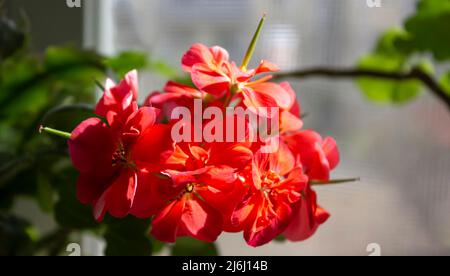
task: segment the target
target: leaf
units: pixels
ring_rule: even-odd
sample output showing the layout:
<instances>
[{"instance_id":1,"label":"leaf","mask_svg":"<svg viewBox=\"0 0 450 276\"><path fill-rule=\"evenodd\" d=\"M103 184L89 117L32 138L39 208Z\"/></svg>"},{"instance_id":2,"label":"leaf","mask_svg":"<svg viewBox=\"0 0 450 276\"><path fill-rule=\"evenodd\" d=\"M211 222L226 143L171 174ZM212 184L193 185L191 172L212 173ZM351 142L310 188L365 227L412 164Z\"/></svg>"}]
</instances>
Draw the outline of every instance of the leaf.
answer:
<instances>
[{"instance_id":1,"label":"leaf","mask_svg":"<svg viewBox=\"0 0 450 276\"><path fill-rule=\"evenodd\" d=\"M370 78L359 78L356 82L366 97L371 101L383 103L393 103L398 104L407 102L415 98L419 93L421 89L421 83L415 80L401 81ZM364 69L370 69L379 70L385 72L400 72L404 71L404 66L405 62L402 56L387 56L380 54L372 54L360 59L359 68Z\"/></svg>"},{"instance_id":2,"label":"leaf","mask_svg":"<svg viewBox=\"0 0 450 276\"><path fill-rule=\"evenodd\" d=\"M123 52L116 56L110 58L105 61L106 65L112 69L118 76L121 80L125 75L125 74L134 69L138 70L146 68L148 65L148 58L146 53L134 51L135 52L127 51L128 52Z\"/></svg>"},{"instance_id":3,"label":"leaf","mask_svg":"<svg viewBox=\"0 0 450 276\"><path fill-rule=\"evenodd\" d=\"M37 196L36 194L37 201L40 207L44 212L49 213L53 210L54 202L54 191L49 179L43 174L42 173L38 173L37 186Z\"/></svg>"},{"instance_id":4,"label":"leaf","mask_svg":"<svg viewBox=\"0 0 450 276\"><path fill-rule=\"evenodd\" d=\"M172 256L218 256L218 251L217 246L213 243L209 243L201 241L188 237L184 237L182 238L178 238L175 244L172 248L171 252Z\"/></svg>"},{"instance_id":5,"label":"leaf","mask_svg":"<svg viewBox=\"0 0 450 276\"><path fill-rule=\"evenodd\" d=\"M393 28L386 31L381 35L377 42L374 52L381 55L386 56L402 57L405 58L412 53L413 49L411 43L411 38L409 34L405 31L401 29L397 28Z\"/></svg>"},{"instance_id":6,"label":"leaf","mask_svg":"<svg viewBox=\"0 0 450 276\"><path fill-rule=\"evenodd\" d=\"M100 70L106 69L102 63L102 57L94 52L88 51L79 50L73 47L68 47L51 47L47 48L45 55L44 61L44 65L47 71L49 71L61 68L74 67L92 67L97 68Z\"/></svg>"},{"instance_id":7,"label":"leaf","mask_svg":"<svg viewBox=\"0 0 450 276\"><path fill-rule=\"evenodd\" d=\"M152 245L148 231L150 220L143 220L132 217L128 217L123 219L116 219L109 217L106 222L108 226L104 236L107 244L105 251L105 255L110 256L150 256L152 253Z\"/></svg>"},{"instance_id":8,"label":"leaf","mask_svg":"<svg viewBox=\"0 0 450 276\"><path fill-rule=\"evenodd\" d=\"M77 173L70 169L69 171L61 172L57 175L66 176L58 181L58 191L59 199L54 207L55 213L54 212L55 219L58 223L61 226L72 229L89 229L98 227L98 223L94 220L90 206L81 204L77 199L76 194L76 186L75 181Z\"/></svg>"},{"instance_id":9,"label":"leaf","mask_svg":"<svg viewBox=\"0 0 450 276\"><path fill-rule=\"evenodd\" d=\"M405 27L414 40L414 43L417 49L421 51L430 51L438 61L442 61L450 59L450 0L423 0L419 2L417 13L408 19L405 23Z\"/></svg>"},{"instance_id":10,"label":"leaf","mask_svg":"<svg viewBox=\"0 0 450 276\"><path fill-rule=\"evenodd\" d=\"M441 84L444 89L449 96L450 96L450 71L441 76L440 81Z\"/></svg>"},{"instance_id":11,"label":"leaf","mask_svg":"<svg viewBox=\"0 0 450 276\"><path fill-rule=\"evenodd\" d=\"M13 55L20 50L25 46L26 37L24 31L20 30L17 26L15 22L1 15L0 20L0 63L4 59L9 57Z\"/></svg>"},{"instance_id":12,"label":"leaf","mask_svg":"<svg viewBox=\"0 0 450 276\"><path fill-rule=\"evenodd\" d=\"M17 217L10 215L0 213L0 256L20 256L31 255L33 251L33 231L31 230L31 226L29 222Z\"/></svg>"},{"instance_id":13,"label":"leaf","mask_svg":"<svg viewBox=\"0 0 450 276\"><path fill-rule=\"evenodd\" d=\"M150 67L149 69L156 73L157 73L168 78L177 78L179 74L178 75L178 70L174 68L162 60L156 60L151 62Z\"/></svg>"},{"instance_id":14,"label":"leaf","mask_svg":"<svg viewBox=\"0 0 450 276\"><path fill-rule=\"evenodd\" d=\"M281 235L277 236L274 240L275 242L282 243L287 241L287 239L283 236L285 235Z\"/></svg>"}]
</instances>

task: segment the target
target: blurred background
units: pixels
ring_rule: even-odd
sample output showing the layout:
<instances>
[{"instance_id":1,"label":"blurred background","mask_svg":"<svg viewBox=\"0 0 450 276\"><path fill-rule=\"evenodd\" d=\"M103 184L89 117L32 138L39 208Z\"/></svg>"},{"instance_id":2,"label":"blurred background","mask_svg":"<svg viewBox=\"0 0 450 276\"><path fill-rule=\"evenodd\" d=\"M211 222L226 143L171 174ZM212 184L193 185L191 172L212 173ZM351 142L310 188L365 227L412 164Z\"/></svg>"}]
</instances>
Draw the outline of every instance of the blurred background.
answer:
<instances>
[{"instance_id":1,"label":"blurred background","mask_svg":"<svg viewBox=\"0 0 450 276\"><path fill-rule=\"evenodd\" d=\"M219 252L223 255L368 255L367 246L373 243L379 244L382 255L450 255L450 114L444 105L428 93L422 93L417 101L402 105L379 104L368 101L353 80L329 80L325 78L290 80L298 95L303 112L309 113L305 121L306 128L314 128L324 135L335 136L341 151L341 162L333 178L361 177L361 182L318 188L319 203L331 213L331 217L310 240L299 243L277 242L255 249L245 246L241 234L224 234L218 241ZM13 17L20 17L22 10L27 16L32 39L29 47L38 54L51 45L69 44L96 50L103 55L116 55L124 51L134 50L148 53L154 61L163 61L174 68L179 67L181 56L193 43L200 42L209 45L220 45L229 50L232 59L241 60L261 15L267 11L268 19L253 60L253 65L263 58L278 64L285 71L316 66L341 67L354 67L359 59L372 50L380 34L389 27L402 26L402 22L415 11L417 0L381 0L381 7L369 7L366 0L140 0L116 0L82 1L82 8L67 8L65 0L10 0L3 4ZM34 221L43 232L54 227L53 219L40 213L35 203L24 198L13 204L15 212ZM167 77L149 70L141 73L141 96L164 85ZM101 254L103 241L83 236L86 254Z\"/></svg>"}]
</instances>

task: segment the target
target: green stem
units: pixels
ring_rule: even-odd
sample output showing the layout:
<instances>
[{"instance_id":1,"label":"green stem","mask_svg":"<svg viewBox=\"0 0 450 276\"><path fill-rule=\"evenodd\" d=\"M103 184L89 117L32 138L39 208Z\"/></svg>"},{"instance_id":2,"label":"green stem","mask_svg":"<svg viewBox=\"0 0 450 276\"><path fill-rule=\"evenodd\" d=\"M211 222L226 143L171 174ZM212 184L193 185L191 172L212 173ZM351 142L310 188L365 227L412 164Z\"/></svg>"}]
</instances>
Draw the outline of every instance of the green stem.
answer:
<instances>
[{"instance_id":1,"label":"green stem","mask_svg":"<svg viewBox=\"0 0 450 276\"><path fill-rule=\"evenodd\" d=\"M337 179L326 181L318 181L314 180L310 181L310 185L312 186L325 185L342 184L345 183L358 182L362 179L358 178L350 178L346 179Z\"/></svg>"},{"instance_id":2,"label":"green stem","mask_svg":"<svg viewBox=\"0 0 450 276\"><path fill-rule=\"evenodd\" d=\"M58 130L42 126L40 126L39 131L40 133L45 132L49 134L61 137L66 139L70 139L71 137L71 133L65 132Z\"/></svg>"},{"instance_id":3,"label":"green stem","mask_svg":"<svg viewBox=\"0 0 450 276\"><path fill-rule=\"evenodd\" d=\"M241 70L246 71L248 65L250 61L255 49L256 43L258 39L263 26L266 18L266 14L264 13L259 23L256 31L254 35L247 51L245 55L241 66Z\"/></svg>"}]
</instances>

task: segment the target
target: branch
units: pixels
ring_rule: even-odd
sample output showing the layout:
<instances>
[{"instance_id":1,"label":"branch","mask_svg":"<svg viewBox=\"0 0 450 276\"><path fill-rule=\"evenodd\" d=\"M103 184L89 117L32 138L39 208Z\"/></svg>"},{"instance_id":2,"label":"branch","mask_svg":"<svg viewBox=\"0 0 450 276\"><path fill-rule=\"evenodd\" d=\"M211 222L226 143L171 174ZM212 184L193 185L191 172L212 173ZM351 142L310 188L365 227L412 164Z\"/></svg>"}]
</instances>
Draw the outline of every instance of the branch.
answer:
<instances>
[{"instance_id":1,"label":"branch","mask_svg":"<svg viewBox=\"0 0 450 276\"><path fill-rule=\"evenodd\" d=\"M360 69L331 68L319 67L308 69L276 74L273 79L296 78L321 77L336 78L353 78L366 77L400 81L413 80L417 80L423 83L429 90L433 94L439 99L444 102L449 110L450 112L450 96L440 85L434 78L420 68L415 68L408 72L389 72L372 70Z\"/></svg>"}]
</instances>

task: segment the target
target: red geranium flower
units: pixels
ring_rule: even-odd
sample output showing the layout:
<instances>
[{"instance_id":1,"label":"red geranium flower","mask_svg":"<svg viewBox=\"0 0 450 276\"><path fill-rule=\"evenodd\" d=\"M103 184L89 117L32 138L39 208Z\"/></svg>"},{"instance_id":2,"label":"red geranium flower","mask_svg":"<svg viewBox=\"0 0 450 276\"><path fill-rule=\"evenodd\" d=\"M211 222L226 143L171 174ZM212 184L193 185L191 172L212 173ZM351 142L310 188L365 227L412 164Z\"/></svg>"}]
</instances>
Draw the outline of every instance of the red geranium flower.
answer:
<instances>
[{"instance_id":1,"label":"red geranium flower","mask_svg":"<svg viewBox=\"0 0 450 276\"><path fill-rule=\"evenodd\" d=\"M229 53L224 49L217 46L209 48L202 44L194 44L183 57L182 61L183 69L191 74L192 80L198 89L217 97L221 97L225 96L230 97L241 98L245 106L261 116L272 117L267 112L266 108L274 107L278 107L282 109L289 110L294 103L295 97L281 85L272 82L268 82L272 76L266 76L257 80L251 80L260 73L275 72L279 70L277 66L267 61L261 61L260 65L255 69L243 71L236 66L236 64L229 61ZM257 109L261 107L265 109Z\"/></svg>"},{"instance_id":2,"label":"red geranium flower","mask_svg":"<svg viewBox=\"0 0 450 276\"><path fill-rule=\"evenodd\" d=\"M336 167L339 161L339 152L335 140L332 138L323 139L318 133L311 131L301 131L284 138L288 146L296 156L299 156L305 171L311 181L329 181L330 171ZM303 193L301 200L293 206L294 213L293 218L289 226L283 234L288 239L292 241L301 241L306 239L313 235L321 224L323 224L330 216L328 212L317 204L317 195L309 184Z\"/></svg>"},{"instance_id":3,"label":"red geranium flower","mask_svg":"<svg viewBox=\"0 0 450 276\"><path fill-rule=\"evenodd\" d=\"M157 213L152 223L152 233L157 239L167 242L174 242L177 237L188 236L210 242L215 241L224 228L224 221L222 215L234 207L236 200L236 189L241 185L236 170L242 164L230 164L225 160L240 160L251 159L251 152L238 145L230 145L227 152L221 151L222 147L218 147L214 144L209 144L202 147L188 143L176 144L172 153L165 162L169 168L161 172L170 179L172 192L157 195L157 197L164 198L170 203ZM238 155L242 157L227 159L224 154L231 156ZM231 198L226 196L235 195Z\"/></svg>"},{"instance_id":4,"label":"red geranium flower","mask_svg":"<svg viewBox=\"0 0 450 276\"><path fill-rule=\"evenodd\" d=\"M196 89L186 85L180 84L169 80L163 89L164 93L159 92L155 92L148 96L144 103L144 106L151 106L160 109L162 111L157 121L170 120L171 115L174 108L181 106L189 108L191 110L193 109L194 99L204 99L204 94Z\"/></svg>"},{"instance_id":5,"label":"red geranium flower","mask_svg":"<svg viewBox=\"0 0 450 276\"><path fill-rule=\"evenodd\" d=\"M147 107L137 109L136 97L137 87L133 85L136 75L132 72L117 86L113 86L111 81L107 82L106 90L96 109L98 115L105 116L108 124L97 118L90 118L81 123L73 132L68 142L70 155L74 166L80 173L77 183L77 197L83 204L93 204L94 217L101 221L106 211L116 217L123 217L128 214L133 204L141 171L147 165L158 161L158 152L165 147L154 133L162 127L154 124L158 112L155 108ZM141 144L145 142L145 147Z\"/></svg>"},{"instance_id":6,"label":"red geranium flower","mask_svg":"<svg viewBox=\"0 0 450 276\"><path fill-rule=\"evenodd\" d=\"M268 154L257 152L254 157L252 168L252 175L250 180L252 184L248 193L240 204L235 209L232 219L235 226L240 226L244 231L244 238L250 246L260 246L269 242L282 233L288 226L292 218L293 213L292 208L293 204L299 201L301 197L301 192L305 189L308 179L303 173L301 167L292 165L289 167L279 165L277 154Z\"/></svg>"}]
</instances>

